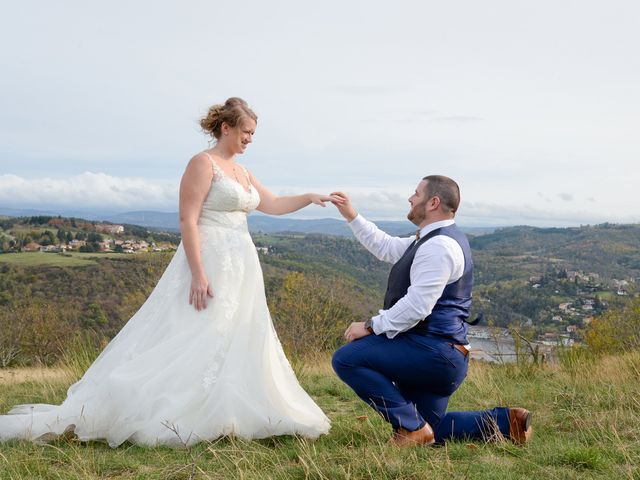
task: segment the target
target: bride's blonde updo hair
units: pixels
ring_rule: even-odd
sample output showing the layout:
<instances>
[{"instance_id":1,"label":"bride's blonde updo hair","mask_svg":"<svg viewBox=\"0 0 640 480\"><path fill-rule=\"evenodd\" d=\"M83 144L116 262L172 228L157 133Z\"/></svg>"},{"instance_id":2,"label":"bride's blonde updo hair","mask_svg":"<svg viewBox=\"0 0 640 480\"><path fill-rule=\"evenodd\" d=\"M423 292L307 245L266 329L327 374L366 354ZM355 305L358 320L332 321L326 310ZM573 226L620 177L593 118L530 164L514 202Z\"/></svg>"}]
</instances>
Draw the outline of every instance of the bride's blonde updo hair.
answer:
<instances>
[{"instance_id":1,"label":"bride's blonde updo hair","mask_svg":"<svg viewBox=\"0 0 640 480\"><path fill-rule=\"evenodd\" d=\"M200 120L200 125L203 131L211 135L216 139L220 139L221 133L221 127L223 123L227 123L230 127L234 128L239 125L244 118L250 118L257 122L257 116L249 107L246 101L237 97L231 97L223 104L217 104L210 107L206 116Z\"/></svg>"}]
</instances>

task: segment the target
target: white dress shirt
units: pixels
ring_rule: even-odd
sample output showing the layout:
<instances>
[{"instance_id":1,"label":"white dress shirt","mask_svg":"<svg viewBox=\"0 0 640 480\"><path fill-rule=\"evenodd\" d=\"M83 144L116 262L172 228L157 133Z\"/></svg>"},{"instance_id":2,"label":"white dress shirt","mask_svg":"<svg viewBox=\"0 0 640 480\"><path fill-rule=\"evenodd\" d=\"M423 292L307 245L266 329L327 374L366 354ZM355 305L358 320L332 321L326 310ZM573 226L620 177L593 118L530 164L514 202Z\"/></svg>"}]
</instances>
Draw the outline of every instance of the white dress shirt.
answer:
<instances>
[{"instance_id":1,"label":"white dress shirt","mask_svg":"<svg viewBox=\"0 0 640 480\"><path fill-rule=\"evenodd\" d=\"M387 310L380 310L379 315L372 317L372 328L376 334L385 333L388 338L393 338L398 334L411 328L429 315L446 286L460 279L464 270L464 255L461 247L454 239L444 235L438 235L421 244L415 255L410 271L410 286L406 294L394 306ZM404 238L391 236L382 231L373 223L359 215L348 224L359 242L380 260L390 263L396 263L402 256L413 241L414 237ZM435 229L455 224L454 219L431 223L420 230L421 239Z\"/></svg>"}]
</instances>

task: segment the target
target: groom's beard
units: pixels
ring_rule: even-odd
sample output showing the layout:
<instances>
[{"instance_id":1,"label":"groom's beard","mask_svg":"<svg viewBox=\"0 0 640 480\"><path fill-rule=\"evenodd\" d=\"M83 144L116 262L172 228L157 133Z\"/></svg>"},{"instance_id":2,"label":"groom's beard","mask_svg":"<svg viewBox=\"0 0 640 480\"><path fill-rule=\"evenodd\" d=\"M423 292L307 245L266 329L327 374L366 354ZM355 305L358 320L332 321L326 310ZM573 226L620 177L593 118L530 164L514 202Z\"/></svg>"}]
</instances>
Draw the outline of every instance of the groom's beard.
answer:
<instances>
[{"instance_id":1,"label":"groom's beard","mask_svg":"<svg viewBox=\"0 0 640 480\"><path fill-rule=\"evenodd\" d=\"M420 225L425 218L425 214L424 210L425 210L426 201L413 205L411 209L407 215L407 219L416 225Z\"/></svg>"}]
</instances>

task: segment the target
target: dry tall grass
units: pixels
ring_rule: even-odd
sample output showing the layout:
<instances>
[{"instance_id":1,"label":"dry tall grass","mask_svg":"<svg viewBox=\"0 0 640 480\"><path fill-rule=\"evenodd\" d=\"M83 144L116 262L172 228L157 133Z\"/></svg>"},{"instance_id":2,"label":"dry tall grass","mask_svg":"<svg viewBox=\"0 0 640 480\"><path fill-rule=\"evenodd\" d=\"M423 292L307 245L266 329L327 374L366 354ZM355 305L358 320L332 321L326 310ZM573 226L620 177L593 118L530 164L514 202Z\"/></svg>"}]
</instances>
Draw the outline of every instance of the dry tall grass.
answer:
<instances>
[{"instance_id":1,"label":"dry tall grass","mask_svg":"<svg viewBox=\"0 0 640 480\"><path fill-rule=\"evenodd\" d=\"M451 409L477 409L503 405L525 406L534 412L535 437L529 445L519 448L504 440L449 442L443 447L400 450L388 445L389 427L332 374L328 354L293 362L301 382L332 420L332 432L314 442L296 437L280 437L259 441L225 438L179 449L148 448L126 445L114 450L101 443L82 444L60 441L44 447L21 441L0 444L0 479L65 478L83 479L104 478L220 479L235 478L258 479L358 479L365 478L398 479L498 479L531 478L565 479L604 478L634 479L640 477L640 433L637 420L640 413L640 354L635 352L600 358L589 357L576 353L556 364L523 369L515 365L490 365L473 362L467 379L451 401ZM60 369L35 369L14 375L15 381L5 381L0 390L0 410L25 401L61 402L70 378Z\"/></svg>"}]
</instances>

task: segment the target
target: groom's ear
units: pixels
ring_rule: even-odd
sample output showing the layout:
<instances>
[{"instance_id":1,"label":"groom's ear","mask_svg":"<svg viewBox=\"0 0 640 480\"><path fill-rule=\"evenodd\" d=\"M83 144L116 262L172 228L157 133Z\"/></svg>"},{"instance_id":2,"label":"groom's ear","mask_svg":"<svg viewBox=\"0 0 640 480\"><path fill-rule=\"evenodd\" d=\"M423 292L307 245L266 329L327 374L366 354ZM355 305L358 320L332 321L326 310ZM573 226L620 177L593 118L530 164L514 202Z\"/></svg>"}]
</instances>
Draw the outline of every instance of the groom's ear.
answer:
<instances>
[{"instance_id":1,"label":"groom's ear","mask_svg":"<svg viewBox=\"0 0 640 480\"><path fill-rule=\"evenodd\" d=\"M428 200L427 204L429 209L432 210L436 210L440 207L441 203L441 199L437 196L433 196Z\"/></svg>"}]
</instances>

